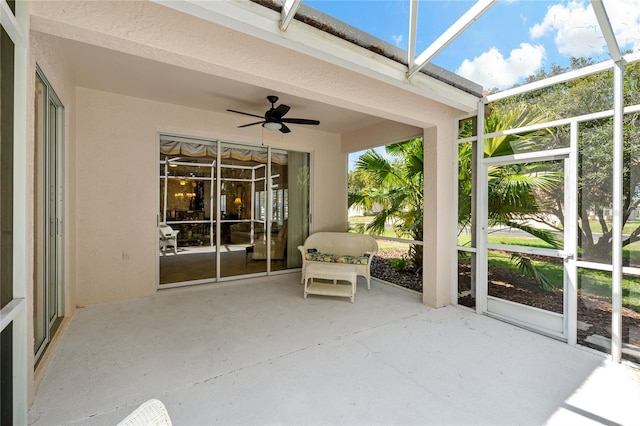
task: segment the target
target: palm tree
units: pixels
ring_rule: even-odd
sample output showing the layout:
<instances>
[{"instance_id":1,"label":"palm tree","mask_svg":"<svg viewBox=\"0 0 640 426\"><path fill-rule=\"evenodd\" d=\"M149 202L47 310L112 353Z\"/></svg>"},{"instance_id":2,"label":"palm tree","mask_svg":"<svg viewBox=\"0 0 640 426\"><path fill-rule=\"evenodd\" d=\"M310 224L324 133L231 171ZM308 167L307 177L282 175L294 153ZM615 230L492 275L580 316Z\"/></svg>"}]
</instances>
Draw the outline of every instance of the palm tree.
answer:
<instances>
[{"instance_id":1,"label":"palm tree","mask_svg":"<svg viewBox=\"0 0 640 426\"><path fill-rule=\"evenodd\" d=\"M382 235L387 224L391 223L397 235L419 241L423 241L423 189L424 163L423 159L424 147L422 138L415 138L410 140L385 146L385 152L392 161L375 150L370 149L360 156L356 163L356 171L365 175L370 185L358 191L349 192L349 205L362 208L366 211L371 211L375 205L380 208L380 212L374 216L373 221L366 225L364 231L377 235ZM422 246L416 245L411 245L408 255L411 262L415 268L419 270L422 264Z\"/></svg>"},{"instance_id":2,"label":"palm tree","mask_svg":"<svg viewBox=\"0 0 640 426\"><path fill-rule=\"evenodd\" d=\"M546 205L551 202L548 196L563 184L563 174L554 168L554 164L534 163L519 163L488 168L488 227L502 226L519 229L546 242L555 248L561 248L562 242L555 233L531 225L532 222L539 221L540 214L549 210ZM555 134L544 129L517 134L508 134L486 139L484 143L483 152L485 158L509 155L520 152L529 152L552 148L557 142ZM521 104L517 107L494 111L485 119L485 133L492 133L548 121L546 115L534 106ZM472 153L470 144L462 146L459 152L459 199L461 200L458 221L461 227L469 227L471 218L470 197L471 191ZM547 289L551 288L551 284L542 274L538 272L529 258L523 255L515 254L512 258L521 271L535 279L542 288ZM471 136L471 126L466 126L460 133L461 138Z\"/></svg>"}]
</instances>

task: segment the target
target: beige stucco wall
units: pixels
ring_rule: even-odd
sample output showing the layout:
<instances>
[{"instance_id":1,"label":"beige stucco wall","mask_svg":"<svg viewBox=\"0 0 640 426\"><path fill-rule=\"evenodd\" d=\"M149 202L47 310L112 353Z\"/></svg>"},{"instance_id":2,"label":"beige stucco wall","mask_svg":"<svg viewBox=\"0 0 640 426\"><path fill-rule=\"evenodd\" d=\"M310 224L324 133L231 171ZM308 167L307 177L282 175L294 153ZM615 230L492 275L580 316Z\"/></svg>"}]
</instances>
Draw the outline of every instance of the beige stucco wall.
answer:
<instances>
[{"instance_id":1,"label":"beige stucco wall","mask_svg":"<svg viewBox=\"0 0 640 426\"><path fill-rule=\"evenodd\" d=\"M346 155L340 151L339 136L298 128L284 139L279 132L269 132L259 127L254 130L237 129L236 124L226 115L78 87L77 92L76 213L77 277L78 281L77 304L84 305L152 295L156 288L157 248L156 218L158 201L157 189L158 133L164 132L259 145L263 143L272 147L311 152L312 158L312 173L322 178L313 180L312 201L313 230L346 229Z\"/></svg>"},{"instance_id":2,"label":"beige stucco wall","mask_svg":"<svg viewBox=\"0 0 640 426\"><path fill-rule=\"evenodd\" d=\"M35 130L34 111L36 64L39 66L64 107L63 154L62 162L64 186L63 203L63 215L65 220L62 226L63 249L62 272L64 299L64 307L63 314L65 318L72 318L76 307L76 282L75 205L75 88L72 77L72 72L65 63L64 56L56 40L37 32L30 32L30 45L28 87L29 92L28 101L29 144L27 148L28 156L28 186L30 194L34 194L35 162ZM30 344L27 365L34 366L34 329L33 322L34 278L35 270L34 259L35 241L34 226L30 226L27 231L28 235L28 245L31 249L27 260L28 276L27 291L29 303L27 305L27 316L29 323L27 340ZM37 370L29 369L28 398L31 402L37 386L53 353L52 347L57 345L61 333L59 332L50 343L50 347L41 360ZM35 220L34 203L28 203L27 223L33 225Z\"/></svg>"},{"instance_id":3,"label":"beige stucco wall","mask_svg":"<svg viewBox=\"0 0 640 426\"><path fill-rule=\"evenodd\" d=\"M77 282L75 303L80 305L147 295L155 290L155 241L157 132L164 131L241 142L272 145L312 152L314 179L312 191L312 230L346 230L346 153L416 136L426 128L434 142L426 144L425 202L436 221L424 221L438 232L425 234L436 246L441 247L449 200L453 191L450 147L453 142L452 123L458 111L411 92L331 63L201 19L186 15L148 1L133 2L35 1L32 6L32 28L46 33L271 89L276 92L291 93L331 105L355 110L385 119L385 124L355 130L343 135L329 134L302 128L286 138L265 134L259 126L239 131L240 118L77 87L77 105L68 111L77 117L75 147L70 153L68 188L70 193L68 234L71 278ZM43 54L61 62L55 50L35 48ZM424 301L440 307L444 294ZM442 269L442 261L429 265Z\"/></svg>"},{"instance_id":4,"label":"beige stucco wall","mask_svg":"<svg viewBox=\"0 0 640 426\"><path fill-rule=\"evenodd\" d=\"M342 135L341 144L342 142L342 150L347 153L360 151L369 148L403 141L423 135L423 129L402 123L385 121L385 122L372 125L357 129Z\"/></svg>"}]
</instances>

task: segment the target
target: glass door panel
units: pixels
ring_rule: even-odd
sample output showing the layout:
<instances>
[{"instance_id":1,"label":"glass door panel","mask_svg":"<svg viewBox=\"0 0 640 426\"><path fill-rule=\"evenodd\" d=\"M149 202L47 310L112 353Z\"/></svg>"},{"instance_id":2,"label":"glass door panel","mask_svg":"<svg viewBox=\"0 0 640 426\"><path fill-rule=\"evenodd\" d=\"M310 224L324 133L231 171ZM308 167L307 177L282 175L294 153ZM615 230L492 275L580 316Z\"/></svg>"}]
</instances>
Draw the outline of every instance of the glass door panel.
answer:
<instances>
[{"instance_id":1,"label":"glass door panel","mask_svg":"<svg viewBox=\"0 0 640 426\"><path fill-rule=\"evenodd\" d=\"M271 270L275 271L301 267L301 256L296 247L303 244L309 233L309 185L310 179L309 154L300 152L274 150L272 154L271 173L271 213L272 217L270 237L270 258Z\"/></svg>"},{"instance_id":2,"label":"glass door panel","mask_svg":"<svg viewBox=\"0 0 640 426\"><path fill-rule=\"evenodd\" d=\"M268 149L260 147L249 147L222 143L220 173L221 181L221 212L220 273L220 277L224 277L267 272L266 259L260 257L260 242L264 240L267 226L262 202L266 188L266 166L268 158Z\"/></svg>"},{"instance_id":3,"label":"glass door panel","mask_svg":"<svg viewBox=\"0 0 640 426\"><path fill-rule=\"evenodd\" d=\"M272 150L268 148L218 142L195 143L191 140L162 135L160 145L158 234L159 242L159 286L170 286L196 284L247 275L266 274L270 272L302 267L297 246L303 243L309 232L309 153Z\"/></svg>"},{"instance_id":4,"label":"glass door panel","mask_svg":"<svg viewBox=\"0 0 640 426\"><path fill-rule=\"evenodd\" d=\"M288 156L285 152L277 156L274 155L271 167L271 193L270 197L271 203L271 223L270 240L268 253L272 271L283 270L287 268L287 245L289 210L289 187L290 181L288 178ZM263 253L267 255L266 245Z\"/></svg>"},{"instance_id":5,"label":"glass door panel","mask_svg":"<svg viewBox=\"0 0 640 426\"><path fill-rule=\"evenodd\" d=\"M216 244L215 237L216 223L215 219L216 205L215 189L216 147L214 143L188 144L188 150L172 141L161 141L160 171L159 240L159 285L189 282L197 283L216 279Z\"/></svg>"},{"instance_id":6,"label":"glass door panel","mask_svg":"<svg viewBox=\"0 0 640 426\"><path fill-rule=\"evenodd\" d=\"M36 184L36 193L37 207L35 211L36 218L35 223L35 237L37 241L43 242L43 245L36 244L35 273L33 296L34 349L36 354L41 353L46 342L47 336L47 305L45 280L46 276L46 256L44 250L46 223L46 214L44 206L44 199L46 192L44 187L45 179L42 175L46 165L45 149L47 142L47 131L46 127L47 117L46 111L47 105L46 87L42 79L36 74L35 89L35 117L36 121L35 144L35 154L36 168L39 172Z\"/></svg>"},{"instance_id":7,"label":"glass door panel","mask_svg":"<svg viewBox=\"0 0 640 426\"><path fill-rule=\"evenodd\" d=\"M34 180L35 196L35 227L35 277L33 285L34 303L33 315L35 360L39 361L62 319L62 280L60 267L62 260L62 237L59 231L58 223L62 216L62 188L60 176L62 176L62 128L64 108L41 72L36 69L34 110L35 124L35 164L36 172Z\"/></svg>"}]
</instances>

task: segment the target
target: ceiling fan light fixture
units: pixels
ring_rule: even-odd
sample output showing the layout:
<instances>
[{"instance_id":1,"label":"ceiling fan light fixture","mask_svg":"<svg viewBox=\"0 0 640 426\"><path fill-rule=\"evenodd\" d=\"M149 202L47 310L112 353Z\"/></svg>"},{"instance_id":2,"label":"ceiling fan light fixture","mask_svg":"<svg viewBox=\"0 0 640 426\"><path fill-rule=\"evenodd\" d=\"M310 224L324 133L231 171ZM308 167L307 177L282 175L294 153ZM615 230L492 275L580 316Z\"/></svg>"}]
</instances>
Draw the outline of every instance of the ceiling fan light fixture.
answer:
<instances>
[{"instance_id":1,"label":"ceiling fan light fixture","mask_svg":"<svg viewBox=\"0 0 640 426\"><path fill-rule=\"evenodd\" d=\"M263 127L269 130L276 131L280 130L282 128L282 124L278 122L266 122L262 124Z\"/></svg>"},{"instance_id":2,"label":"ceiling fan light fixture","mask_svg":"<svg viewBox=\"0 0 640 426\"><path fill-rule=\"evenodd\" d=\"M298 118L282 118L287 114L290 109L289 105L281 104L276 107L275 104L278 100L278 97L270 95L267 98L271 105L270 109L265 112L263 116L251 113L244 112L231 109L227 109L227 111L252 117L263 119L263 120L237 126L239 128L243 128L253 126L260 124L262 127L272 131L279 131L284 134L292 132L286 124L307 125L318 125L321 123L317 120Z\"/></svg>"}]
</instances>

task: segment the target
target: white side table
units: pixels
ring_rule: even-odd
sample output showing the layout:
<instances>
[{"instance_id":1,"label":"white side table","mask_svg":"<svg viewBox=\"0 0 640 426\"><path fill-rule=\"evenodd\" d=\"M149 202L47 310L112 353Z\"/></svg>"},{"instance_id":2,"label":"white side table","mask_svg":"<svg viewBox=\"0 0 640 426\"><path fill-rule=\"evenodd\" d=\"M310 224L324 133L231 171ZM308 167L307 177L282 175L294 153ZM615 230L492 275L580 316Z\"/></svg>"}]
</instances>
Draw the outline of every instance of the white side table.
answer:
<instances>
[{"instance_id":1,"label":"white side table","mask_svg":"<svg viewBox=\"0 0 640 426\"><path fill-rule=\"evenodd\" d=\"M357 269L355 265L332 263L314 263L307 266L305 270L304 283L304 299L309 294L329 296L349 297L353 304L356 291L357 279ZM313 278L318 279L330 280L334 283L325 283L315 282ZM339 284L337 281L347 281L351 285Z\"/></svg>"}]
</instances>

